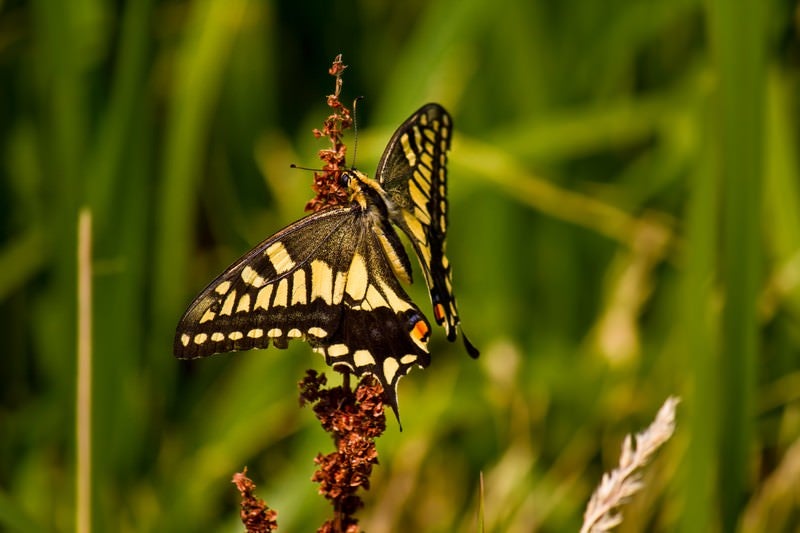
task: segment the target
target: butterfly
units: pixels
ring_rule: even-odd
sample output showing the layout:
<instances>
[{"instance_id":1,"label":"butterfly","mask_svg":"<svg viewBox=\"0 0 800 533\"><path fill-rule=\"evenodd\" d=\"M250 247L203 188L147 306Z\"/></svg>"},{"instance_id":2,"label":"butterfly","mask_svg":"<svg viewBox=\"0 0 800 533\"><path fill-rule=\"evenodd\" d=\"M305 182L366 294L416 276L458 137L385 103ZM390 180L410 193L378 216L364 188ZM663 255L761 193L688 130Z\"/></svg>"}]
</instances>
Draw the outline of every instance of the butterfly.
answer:
<instances>
[{"instance_id":1,"label":"butterfly","mask_svg":"<svg viewBox=\"0 0 800 533\"><path fill-rule=\"evenodd\" d=\"M447 226L446 166L452 131L452 119L444 108L431 102L412 114L393 134L384 152L373 180L355 168L341 171L339 184L349 190L349 203L325 208L297 221L269 237L231 265L194 299L178 324L174 342L174 355L181 359L203 357L216 353L269 347L286 348L291 339L303 339L336 370L358 376L372 374L383 384L384 398L399 420L396 384L413 366L427 367L431 360L428 345L432 327L399 282L412 283L411 263L395 227L406 233L418 259L429 290L435 322L444 327L449 341L455 341L460 322L453 291L451 267L444 251ZM480 354L461 331L467 353L475 359Z\"/></svg>"}]
</instances>

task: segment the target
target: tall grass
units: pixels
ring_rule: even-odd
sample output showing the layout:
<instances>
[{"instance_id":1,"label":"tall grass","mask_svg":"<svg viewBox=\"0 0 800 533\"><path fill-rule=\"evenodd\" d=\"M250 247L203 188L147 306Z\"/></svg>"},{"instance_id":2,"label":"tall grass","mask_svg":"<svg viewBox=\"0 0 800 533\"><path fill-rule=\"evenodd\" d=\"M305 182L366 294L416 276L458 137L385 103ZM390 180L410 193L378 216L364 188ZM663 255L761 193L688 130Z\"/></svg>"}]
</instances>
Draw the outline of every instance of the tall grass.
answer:
<instances>
[{"instance_id":1,"label":"tall grass","mask_svg":"<svg viewBox=\"0 0 800 533\"><path fill-rule=\"evenodd\" d=\"M714 134L718 140L714 148L722 188L720 276L724 300L721 327L720 353L725 357L719 364L721 404L719 443L719 479L722 529L729 532L736 527L750 484L751 455L754 442L754 397L758 374L756 362L759 344L758 335L757 304L761 275L761 214L762 203L766 66L764 53L767 43L765 32L765 4L758 1L734 4L712 0L708 3L709 35L717 84Z\"/></svg>"}]
</instances>

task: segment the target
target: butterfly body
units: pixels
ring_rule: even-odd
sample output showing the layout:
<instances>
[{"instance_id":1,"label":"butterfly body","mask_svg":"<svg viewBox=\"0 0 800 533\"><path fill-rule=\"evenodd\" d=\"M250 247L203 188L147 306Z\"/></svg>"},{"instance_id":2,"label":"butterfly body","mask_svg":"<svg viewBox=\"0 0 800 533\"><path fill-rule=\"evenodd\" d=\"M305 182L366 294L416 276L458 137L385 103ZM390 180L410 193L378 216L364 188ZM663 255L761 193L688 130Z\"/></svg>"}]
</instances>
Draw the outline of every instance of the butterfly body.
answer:
<instances>
[{"instance_id":1,"label":"butterfly body","mask_svg":"<svg viewBox=\"0 0 800 533\"><path fill-rule=\"evenodd\" d=\"M428 349L431 327L424 315L403 289L400 282L412 283L411 263L393 224L407 234L418 257L430 291L436 322L445 326L449 340L454 340L459 322L452 291L450 267L444 251L446 228L446 153L449 146L451 118L441 106L429 103L409 118L395 133L385 152L374 180L356 170L344 171L339 179L350 191L350 204L322 209L284 228L243 256L204 289L187 310L177 328L173 351L178 358L195 358L223 352L275 346L284 349L292 339L303 339L335 369L358 376L371 373L381 381L387 402L397 414L396 383L415 366L426 367L431 360ZM464 342L470 355L476 358L477 352L464 336Z\"/></svg>"}]
</instances>

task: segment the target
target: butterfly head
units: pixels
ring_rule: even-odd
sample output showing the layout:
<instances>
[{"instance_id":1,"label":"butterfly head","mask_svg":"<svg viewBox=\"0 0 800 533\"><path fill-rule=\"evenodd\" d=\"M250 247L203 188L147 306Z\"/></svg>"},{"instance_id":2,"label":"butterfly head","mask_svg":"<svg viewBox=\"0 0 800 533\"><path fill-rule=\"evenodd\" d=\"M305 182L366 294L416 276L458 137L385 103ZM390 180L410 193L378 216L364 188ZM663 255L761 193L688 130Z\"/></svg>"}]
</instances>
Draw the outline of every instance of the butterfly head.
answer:
<instances>
[{"instance_id":1,"label":"butterfly head","mask_svg":"<svg viewBox=\"0 0 800 533\"><path fill-rule=\"evenodd\" d=\"M366 210L369 205L381 204L385 203L383 190L377 181L369 177L362 172L355 169L349 169L341 173L340 182L341 186L347 188L350 194L351 201L358 203L362 209Z\"/></svg>"}]
</instances>

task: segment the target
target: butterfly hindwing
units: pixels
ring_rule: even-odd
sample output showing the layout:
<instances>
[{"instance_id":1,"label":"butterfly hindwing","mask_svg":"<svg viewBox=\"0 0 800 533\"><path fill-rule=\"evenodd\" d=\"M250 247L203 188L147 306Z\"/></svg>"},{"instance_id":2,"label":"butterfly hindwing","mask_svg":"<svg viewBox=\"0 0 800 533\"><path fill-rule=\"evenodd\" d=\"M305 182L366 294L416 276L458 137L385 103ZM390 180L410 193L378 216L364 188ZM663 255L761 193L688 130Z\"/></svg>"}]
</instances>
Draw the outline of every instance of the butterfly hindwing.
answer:
<instances>
[{"instance_id":1,"label":"butterfly hindwing","mask_svg":"<svg viewBox=\"0 0 800 533\"><path fill-rule=\"evenodd\" d=\"M452 287L452 274L450 265L445 253L448 215L447 190L447 154L451 144L452 118L439 104L426 104L402 124L391 138L378 166L376 177L392 202L401 208L400 214L393 217L392 222L401 227L410 239L418 257L429 289L436 322L444 326L449 340L456 340L459 319ZM471 356L476 357L479 353L464 336L465 347Z\"/></svg>"},{"instance_id":2,"label":"butterfly hindwing","mask_svg":"<svg viewBox=\"0 0 800 533\"><path fill-rule=\"evenodd\" d=\"M335 368L341 367L359 376L365 373L373 374L382 382L387 401L397 414L396 386L400 378L408 373L413 366L427 367L430 361L427 345L430 333L430 326L423 314L406 293L398 281L385 251L386 244L381 242L378 234L371 227L364 235L353 255L344 291L344 307L341 327L329 344L315 349L324 355L327 363ZM394 251L409 262L393 229L389 228L394 241L400 248Z\"/></svg>"}]
</instances>

